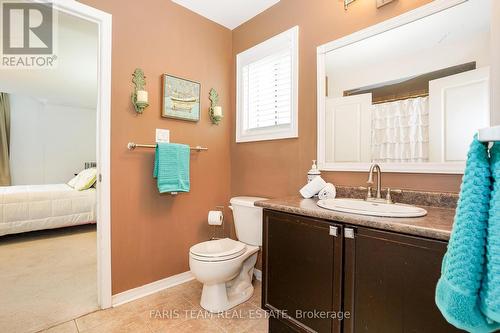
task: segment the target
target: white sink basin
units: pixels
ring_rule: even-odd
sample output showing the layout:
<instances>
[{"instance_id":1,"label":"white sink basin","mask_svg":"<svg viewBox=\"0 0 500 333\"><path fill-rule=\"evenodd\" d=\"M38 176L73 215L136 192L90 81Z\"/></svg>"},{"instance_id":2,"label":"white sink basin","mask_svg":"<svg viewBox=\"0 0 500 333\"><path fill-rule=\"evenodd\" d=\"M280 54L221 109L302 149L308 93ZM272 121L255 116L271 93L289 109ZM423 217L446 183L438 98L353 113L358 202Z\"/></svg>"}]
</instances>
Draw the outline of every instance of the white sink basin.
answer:
<instances>
[{"instance_id":1,"label":"white sink basin","mask_svg":"<svg viewBox=\"0 0 500 333\"><path fill-rule=\"evenodd\" d=\"M368 201L357 199L328 199L324 200L319 200L317 203L318 206L330 210L348 213L384 217L419 217L427 215L427 210L415 206L402 204L390 204Z\"/></svg>"}]
</instances>

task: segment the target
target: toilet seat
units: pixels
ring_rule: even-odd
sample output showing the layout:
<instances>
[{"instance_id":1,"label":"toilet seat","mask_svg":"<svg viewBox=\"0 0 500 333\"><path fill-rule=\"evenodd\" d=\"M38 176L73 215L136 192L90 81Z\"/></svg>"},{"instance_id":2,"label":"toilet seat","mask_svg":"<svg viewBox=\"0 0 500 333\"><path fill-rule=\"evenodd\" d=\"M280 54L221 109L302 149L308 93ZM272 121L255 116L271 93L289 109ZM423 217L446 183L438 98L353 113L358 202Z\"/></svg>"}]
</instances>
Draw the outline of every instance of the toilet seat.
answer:
<instances>
[{"instance_id":1,"label":"toilet seat","mask_svg":"<svg viewBox=\"0 0 500 333\"><path fill-rule=\"evenodd\" d=\"M195 245L190 248L190 254L193 259L201 261L223 261L233 259L238 257L242 255L246 250L246 246L244 243L227 238L222 239L203 242Z\"/></svg>"}]
</instances>

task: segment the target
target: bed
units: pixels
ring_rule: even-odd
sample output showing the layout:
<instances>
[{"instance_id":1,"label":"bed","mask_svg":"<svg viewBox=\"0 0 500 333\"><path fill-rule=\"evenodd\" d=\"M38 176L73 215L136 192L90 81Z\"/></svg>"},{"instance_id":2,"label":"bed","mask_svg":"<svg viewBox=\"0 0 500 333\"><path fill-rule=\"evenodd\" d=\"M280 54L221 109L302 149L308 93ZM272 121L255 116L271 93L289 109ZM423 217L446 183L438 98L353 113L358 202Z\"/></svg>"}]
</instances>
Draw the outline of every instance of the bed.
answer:
<instances>
[{"instance_id":1,"label":"bed","mask_svg":"<svg viewBox=\"0 0 500 333\"><path fill-rule=\"evenodd\" d=\"M92 188L81 191L76 190L66 184L46 184L42 185L0 186L0 236L30 231L56 228L91 223L95 223L96 219L96 189Z\"/></svg>"}]
</instances>

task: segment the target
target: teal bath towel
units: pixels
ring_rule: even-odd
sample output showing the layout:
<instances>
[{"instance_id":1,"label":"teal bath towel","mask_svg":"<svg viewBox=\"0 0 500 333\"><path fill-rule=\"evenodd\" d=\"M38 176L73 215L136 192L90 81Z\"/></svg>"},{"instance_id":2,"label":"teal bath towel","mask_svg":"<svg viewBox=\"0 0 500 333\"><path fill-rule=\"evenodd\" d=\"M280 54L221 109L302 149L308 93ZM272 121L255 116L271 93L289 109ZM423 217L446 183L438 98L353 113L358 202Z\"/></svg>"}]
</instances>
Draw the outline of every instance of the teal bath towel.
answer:
<instances>
[{"instance_id":1,"label":"teal bath towel","mask_svg":"<svg viewBox=\"0 0 500 333\"><path fill-rule=\"evenodd\" d=\"M500 323L500 144L496 142L490 151L491 158L490 161L492 177L494 184L490 204L489 219L487 232L486 253L486 268L481 289L481 309L488 319L495 322Z\"/></svg>"},{"instance_id":2,"label":"teal bath towel","mask_svg":"<svg viewBox=\"0 0 500 333\"><path fill-rule=\"evenodd\" d=\"M485 268L486 260L485 252L491 192L491 177L487 146L474 138L469 151L453 228L447 251L442 266L442 275L438 282L436 290L436 303L445 318L456 327L475 333L492 332L500 328L498 324L487 319L480 308L480 290Z\"/></svg>"},{"instance_id":3,"label":"teal bath towel","mask_svg":"<svg viewBox=\"0 0 500 333\"><path fill-rule=\"evenodd\" d=\"M153 175L157 180L157 185L160 193L173 192L189 192L190 188L190 147L186 145L170 143L158 143L156 147L154 169Z\"/></svg>"}]
</instances>

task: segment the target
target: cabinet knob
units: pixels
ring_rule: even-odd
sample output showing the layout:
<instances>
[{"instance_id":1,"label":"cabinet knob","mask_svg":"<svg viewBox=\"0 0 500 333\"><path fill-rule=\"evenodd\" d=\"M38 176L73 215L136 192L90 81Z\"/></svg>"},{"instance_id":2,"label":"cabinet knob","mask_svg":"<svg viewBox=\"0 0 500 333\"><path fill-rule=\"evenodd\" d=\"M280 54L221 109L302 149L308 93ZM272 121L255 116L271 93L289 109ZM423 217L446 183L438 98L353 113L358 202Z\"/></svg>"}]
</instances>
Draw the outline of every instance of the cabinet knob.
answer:
<instances>
[{"instance_id":1,"label":"cabinet knob","mask_svg":"<svg viewBox=\"0 0 500 333\"><path fill-rule=\"evenodd\" d=\"M346 238L353 239L355 238L355 234L354 229L350 228L344 228L344 237Z\"/></svg>"},{"instance_id":2,"label":"cabinet knob","mask_svg":"<svg viewBox=\"0 0 500 333\"><path fill-rule=\"evenodd\" d=\"M329 235L336 237L338 237L338 227L334 226L330 226L329 229Z\"/></svg>"}]
</instances>

